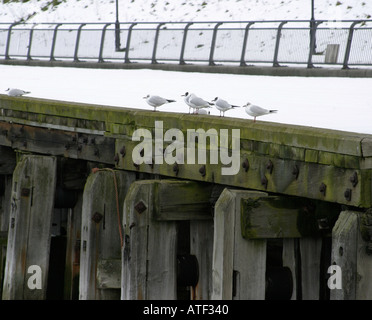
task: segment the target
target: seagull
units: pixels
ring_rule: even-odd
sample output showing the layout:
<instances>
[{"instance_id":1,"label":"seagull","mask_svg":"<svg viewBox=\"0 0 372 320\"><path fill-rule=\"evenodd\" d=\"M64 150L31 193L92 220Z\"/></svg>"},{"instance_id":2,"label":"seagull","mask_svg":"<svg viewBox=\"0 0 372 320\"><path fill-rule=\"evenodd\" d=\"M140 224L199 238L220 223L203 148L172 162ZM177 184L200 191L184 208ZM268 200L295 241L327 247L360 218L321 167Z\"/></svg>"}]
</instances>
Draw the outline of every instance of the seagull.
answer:
<instances>
[{"instance_id":1,"label":"seagull","mask_svg":"<svg viewBox=\"0 0 372 320\"><path fill-rule=\"evenodd\" d=\"M222 99L218 97L211 101L214 102L216 107L220 112L220 117L222 112L224 118L225 111L230 110L230 109L240 107L238 106L232 105L227 102L227 101Z\"/></svg>"},{"instance_id":2,"label":"seagull","mask_svg":"<svg viewBox=\"0 0 372 320\"><path fill-rule=\"evenodd\" d=\"M13 88L9 88L5 91L7 91L9 96L20 96L31 93L32 92L22 90L20 89Z\"/></svg>"},{"instance_id":3,"label":"seagull","mask_svg":"<svg viewBox=\"0 0 372 320\"><path fill-rule=\"evenodd\" d=\"M185 101L191 108L196 109L196 113L198 113L198 110L202 108L210 108L211 104L212 106L213 104L199 97L194 94L189 94L187 91L184 96L185 96Z\"/></svg>"},{"instance_id":4,"label":"seagull","mask_svg":"<svg viewBox=\"0 0 372 320\"><path fill-rule=\"evenodd\" d=\"M254 117L254 122L256 122L256 117L268 114L277 112L277 110L268 110L258 106L254 105L252 105L249 101L247 104L242 107L244 107L247 114Z\"/></svg>"},{"instance_id":5,"label":"seagull","mask_svg":"<svg viewBox=\"0 0 372 320\"><path fill-rule=\"evenodd\" d=\"M190 104L188 100L192 94L191 94L188 92L187 91L184 95L180 95L184 97L184 101L189 107L189 113L190 115L190 110L193 106Z\"/></svg>"},{"instance_id":6,"label":"seagull","mask_svg":"<svg viewBox=\"0 0 372 320\"><path fill-rule=\"evenodd\" d=\"M154 107L154 111L156 111L156 108L159 107L164 104L168 103L177 102L174 100L168 99L155 95L148 95L144 97L143 97L150 106Z\"/></svg>"}]
</instances>

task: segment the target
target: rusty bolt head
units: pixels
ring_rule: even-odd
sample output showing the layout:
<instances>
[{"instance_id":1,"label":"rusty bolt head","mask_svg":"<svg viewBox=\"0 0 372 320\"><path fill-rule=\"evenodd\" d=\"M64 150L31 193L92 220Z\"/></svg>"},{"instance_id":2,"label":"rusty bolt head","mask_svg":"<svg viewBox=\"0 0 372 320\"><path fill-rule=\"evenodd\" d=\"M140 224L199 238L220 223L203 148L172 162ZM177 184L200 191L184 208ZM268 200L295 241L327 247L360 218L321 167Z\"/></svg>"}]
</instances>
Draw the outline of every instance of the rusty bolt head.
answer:
<instances>
[{"instance_id":1,"label":"rusty bolt head","mask_svg":"<svg viewBox=\"0 0 372 320\"><path fill-rule=\"evenodd\" d=\"M103 216L103 215L98 212L95 212L92 217L92 220L96 223L98 223L102 220Z\"/></svg>"},{"instance_id":2,"label":"rusty bolt head","mask_svg":"<svg viewBox=\"0 0 372 320\"><path fill-rule=\"evenodd\" d=\"M249 168L249 162L247 158L246 157L242 164L243 169L244 167L245 172L247 172Z\"/></svg>"},{"instance_id":3,"label":"rusty bolt head","mask_svg":"<svg viewBox=\"0 0 372 320\"><path fill-rule=\"evenodd\" d=\"M274 166L271 160L270 159L266 165L266 169L270 172L268 173L272 174L273 168Z\"/></svg>"},{"instance_id":4,"label":"rusty bolt head","mask_svg":"<svg viewBox=\"0 0 372 320\"><path fill-rule=\"evenodd\" d=\"M134 207L135 210L140 214L142 214L147 208L143 201L141 199L141 201L137 203Z\"/></svg>"},{"instance_id":5,"label":"rusty bolt head","mask_svg":"<svg viewBox=\"0 0 372 320\"><path fill-rule=\"evenodd\" d=\"M199 168L199 173L204 177L206 174L206 167L207 166L203 165Z\"/></svg>"},{"instance_id":6,"label":"rusty bolt head","mask_svg":"<svg viewBox=\"0 0 372 320\"><path fill-rule=\"evenodd\" d=\"M177 177L179 171L179 167L176 161L173 166L173 171Z\"/></svg>"},{"instance_id":7,"label":"rusty bolt head","mask_svg":"<svg viewBox=\"0 0 372 320\"><path fill-rule=\"evenodd\" d=\"M348 189L345 190L344 195L344 196L347 201L351 201L352 191L352 190L348 188Z\"/></svg>"},{"instance_id":8,"label":"rusty bolt head","mask_svg":"<svg viewBox=\"0 0 372 320\"><path fill-rule=\"evenodd\" d=\"M319 188L319 191L324 197L326 193L326 185L323 183L322 182Z\"/></svg>"},{"instance_id":9,"label":"rusty bolt head","mask_svg":"<svg viewBox=\"0 0 372 320\"><path fill-rule=\"evenodd\" d=\"M358 183L358 177L357 172L354 172L352 176L350 178L350 182L352 183L353 187L357 187L356 186Z\"/></svg>"},{"instance_id":10,"label":"rusty bolt head","mask_svg":"<svg viewBox=\"0 0 372 320\"><path fill-rule=\"evenodd\" d=\"M120 153L123 158L126 154L126 147L124 146L120 149Z\"/></svg>"},{"instance_id":11,"label":"rusty bolt head","mask_svg":"<svg viewBox=\"0 0 372 320\"><path fill-rule=\"evenodd\" d=\"M318 229L321 230L325 230L330 228L328 219L327 218L326 216L325 218L321 218L317 220L318 225Z\"/></svg>"}]
</instances>

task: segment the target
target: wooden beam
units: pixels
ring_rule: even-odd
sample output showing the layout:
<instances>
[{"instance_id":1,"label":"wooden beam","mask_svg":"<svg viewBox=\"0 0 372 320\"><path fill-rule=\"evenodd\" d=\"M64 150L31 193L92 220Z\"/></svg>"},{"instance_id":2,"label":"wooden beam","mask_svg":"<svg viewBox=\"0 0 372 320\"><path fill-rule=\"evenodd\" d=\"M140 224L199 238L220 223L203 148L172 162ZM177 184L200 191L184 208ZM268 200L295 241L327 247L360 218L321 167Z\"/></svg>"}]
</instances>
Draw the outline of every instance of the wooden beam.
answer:
<instances>
[{"instance_id":1,"label":"wooden beam","mask_svg":"<svg viewBox=\"0 0 372 320\"><path fill-rule=\"evenodd\" d=\"M49 260L51 221L54 202L54 194L56 182L56 158L44 156L25 155L17 165L13 175L13 182L11 200L11 209L4 283L3 299L45 299L46 297ZM36 279L37 288L28 282L32 276L38 277L41 282ZM33 266L37 267L36 272Z\"/></svg>"}]
</instances>

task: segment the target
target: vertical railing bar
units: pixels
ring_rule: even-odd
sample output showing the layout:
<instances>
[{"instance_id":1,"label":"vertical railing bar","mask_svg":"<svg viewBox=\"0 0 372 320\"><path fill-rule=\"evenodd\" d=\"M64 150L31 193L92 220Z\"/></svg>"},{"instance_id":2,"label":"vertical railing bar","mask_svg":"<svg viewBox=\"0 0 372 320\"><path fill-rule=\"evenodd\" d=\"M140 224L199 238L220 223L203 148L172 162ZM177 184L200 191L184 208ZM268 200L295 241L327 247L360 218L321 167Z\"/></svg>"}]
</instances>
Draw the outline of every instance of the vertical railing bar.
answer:
<instances>
[{"instance_id":1,"label":"vertical railing bar","mask_svg":"<svg viewBox=\"0 0 372 320\"><path fill-rule=\"evenodd\" d=\"M154 40L154 44L152 58L151 62L152 64L156 64L157 63L156 59L156 55L158 40L161 26L162 26L166 23L159 23L156 29L156 31Z\"/></svg>"},{"instance_id":2,"label":"vertical railing bar","mask_svg":"<svg viewBox=\"0 0 372 320\"><path fill-rule=\"evenodd\" d=\"M194 22L191 22L187 23L184 29L184 31L182 43L179 62L180 65L184 65L186 64L184 58L184 53L186 45L187 35L189 28L193 23Z\"/></svg>"},{"instance_id":3,"label":"vertical railing bar","mask_svg":"<svg viewBox=\"0 0 372 320\"><path fill-rule=\"evenodd\" d=\"M245 55L247 44L249 31L250 27L256 22L249 22L245 28L245 30L243 42L241 56L240 62L240 66L246 66L245 59Z\"/></svg>"},{"instance_id":4,"label":"vertical railing bar","mask_svg":"<svg viewBox=\"0 0 372 320\"><path fill-rule=\"evenodd\" d=\"M222 22L218 22L215 26L213 32L211 44L209 60L209 65L211 66L215 65L214 61L213 60L215 48L216 41L217 35L218 27L224 23Z\"/></svg>"},{"instance_id":5,"label":"vertical railing bar","mask_svg":"<svg viewBox=\"0 0 372 320\"><path fill-rule=\"evenodd\" d=\"M343 65L342 69L349 69L348 62L349 62L351 47L354 31L354 29L355 25L361 23L365 21L363 20L359 21L354 21L351 25L349 29L349 32L347 42L347 46L346 46L344 58Z\"/></svg>"},{"instance_id":6,"label":"vertical railing bar","mask_svg":"<svg viewBox=\"0 0 372 320\"><path fill-rule=\"evenodd\" d=\"M273 60L273 67L280 67L279 63L278 62L279 45L280 43L281 33L283 26L283 25L287 23L287 21L284 21L280 23L278 27L276 39L276 43L275 48Z\"/></svg>"},{"instance_id":7,"label":"vertical railing bar","mask_svg":"<svg viewBox=\"0 0 372 320\"><path fill-rule=\"evenodd\" d=\"M80 38L82 28L87 24L85 23L81 23L79 27L77 33L76 41L75 45L74 58L73 57L74 62L78 62L79 61L78 57L78 53Z\"/></svg>"},{"instance_id":8,"label":"vertical railing bar","mask_svg":"<svg viewBox=\"0 0 372 320\"><path fill-rule=\"evenodd\" d=\"M112 23L108 23L106 24L105 24L102 30L100 46L99 53L98 62L100 63L104 62L103 56L103 52L105 36L107 28Z\"/></svg>"},{"instance_id":9,"label":"vertical railing bar","mask_svg":"<svg viewBox=\"0 0 372 320\"><path fill-rule=\"evenodd\" d=\"M129 54L130 44L132 32L132 30L137 24L138 23L133 23L129 26L128 31L126 47L125 55L125 59L124 63L130 63Z\"/></svg>"},{"instance_id":10,"label":"vertical railing bar","mask_svg":"<svg viewBox=\"0 0 372 320\"><path fill-rule=\"evenodd\" d=\"M56 40L58 28L63 24L59 23L55 26L53 33L53 37L52 41L50 57L50 61L55 61L54 55Z\"/></svg>"},{"instance_id":11,"label":"vertical railing bar","mask_svg":"<svg viewBox=\"0 0 372 320\"><path fill-rule=\"evenodd\" d=\"M9 53L9 49L10 45L11 37L12 28L19 23L16 22L14 23L13 23L9 26L8 31L6 47L5 52L5 60L9 60L10 58Z\"/></svg>"},{"instance_id":12,"label":"vertical railing bar","mask_svg":"<svg viewBox=\"0 0 372 320\"><path fill-rule=\"evenodd\" d=\"M34 29L36 25L35 23L30 30L29 40L27 54L27 58L25 59L29 60L27 61L32 60L31 57L31 51L33 35Z\"/></svg>"},{"instance_id":13,"label":"vertical railing bar","mask_svg":"<svg viewBox=\"0 0 372 320\"><path fill-rule=\"evenodd\" d=\"M319 25L324 22L322 21L315 21L317 22L313 23L311 28L310 29L310 34L312 35L310 38L309 54L308 57L307 68L313 68L314 66L312 62L312 57L314 53L315 49L316 41L316 33L318 25Z\"/></svg>"}]
</instances>

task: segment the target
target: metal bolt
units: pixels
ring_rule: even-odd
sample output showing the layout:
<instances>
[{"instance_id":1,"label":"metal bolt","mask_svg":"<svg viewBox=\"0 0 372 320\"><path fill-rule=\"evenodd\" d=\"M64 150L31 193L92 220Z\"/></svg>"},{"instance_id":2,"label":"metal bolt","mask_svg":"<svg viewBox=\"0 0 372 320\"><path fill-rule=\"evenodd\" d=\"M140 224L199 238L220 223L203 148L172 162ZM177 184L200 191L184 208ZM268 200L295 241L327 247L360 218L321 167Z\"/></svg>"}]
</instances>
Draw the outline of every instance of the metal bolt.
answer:
<instances>
[{"instance_id":1,"label":"metal bolt","mask_svg":"<svg viewBox=\"0 0 372 320\"><path fill-rule=\"evenodd\" d=\"M344 193L344 196L347 201L351 201L352 191L351 189L346 189Z\"/></svg>"},{"instance_id":2,"label":"metal bolt","mask_svg":"<svg viewBox=\"0 0 372 320\"><path fill-rule=\"evenodd\" d=\"M142 214L147 208L143 201L141 199L141 201L137 203L134 207L135 210L140 214Z\"/></svg>"},{"instance_id":3,"label":"metal bolt","mask_svg":"<svg viewBox=\"0 0 372 320\"><path fill-rule=\"evenodd\" d=\"M322 182L319 188L320 193L324 196L326 195L326 185L323 183Z\"/></svg>"},{"instance_id":4,"label":"metal bolt","mask_svg":"<svg viewBox=\"0 0 372 320\"><path fill-rule=\"evenodd\" d=\"M177 177L179 171L179 167L176 161L173 166L173 171Z\"/></svg>"},{"instance_id":5,"label":"metal bolt","mask_svg":"<svg viewBox=\"0 0 372 320\"><path fill-rule=\"evenodd\" d=\"M102 220L103 216L101 213L97 212L95 212L92 217L92 220L96 223L98 223Z\"/></svg>"},{"instance_id":6,"label":"metal bolt","mask_svg":"<svg viewBox=\"0 0 372 320\"><path fill-rule=\"evenodd\" d=\"M354 172L352 176L350 178L350 182L352 183L353 187L357 187L356 186L358 183L358 177L357 172Z\"/></svg>"},{"instance_id":7,"label":"metal bolt","mask_svg":"<svg viewBox=\"0 0 372 320\"><path fill-rule=\"evenodd\" d=\"M273 164L271 160L270 159L266 165L266 169L270 172L268 173L272 174L274 164L273 166Z\"/></svg>"},{"instance_id":8,"label":"metal bolt","mask_svg":"<svg viewBox=\"0 0 372 320\"><path fill-rule=\"evenodd\" d=\"M206 174L206 167L207 166L203 165L199 168L199 173L204 177Z\"/></svg>"},{"instance_id":9,"label":"metal bolt","mask_svg":"<svg viewBox=\"0 0 372 320\"><path fill-rule=\"evenodd\" d=\"M122 156L123 158L126 154L126 147L124 146L120 149L120 153Z\"/></svg>"},{"instance_id":10,"label":"metal bolt","mask_svg":"<svg viewBox=\"0 0 372 320\"><path fill-rule=\"evenodd\" d=\"M247 158L246 157L242 164L243 169L244 167L245 172L247 172L249 168L249 162Z\"/></svg>"},{"instance_id":11,"label":"metal bolt","mask_svg":"<svg viewBox=\"0 0 372 320\"><path fill-rule=\"evenodd\" d=\"M321 218L317 220L318 225L318 229L320 230L329 229L329 222L326 216L325 218Z\"/></svg>"}]
</instances>

